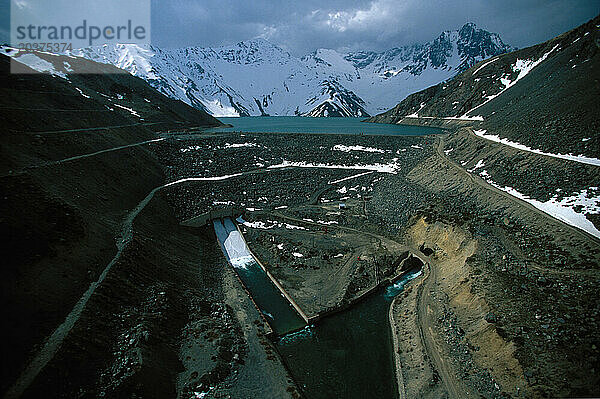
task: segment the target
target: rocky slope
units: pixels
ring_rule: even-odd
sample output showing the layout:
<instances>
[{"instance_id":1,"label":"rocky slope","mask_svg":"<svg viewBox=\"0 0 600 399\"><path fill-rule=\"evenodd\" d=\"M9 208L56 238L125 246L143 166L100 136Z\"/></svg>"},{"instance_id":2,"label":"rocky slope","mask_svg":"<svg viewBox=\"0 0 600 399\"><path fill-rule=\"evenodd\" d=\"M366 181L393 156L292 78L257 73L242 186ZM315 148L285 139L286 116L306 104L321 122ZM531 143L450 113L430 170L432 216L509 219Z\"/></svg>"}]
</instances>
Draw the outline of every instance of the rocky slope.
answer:
<instances>
[{"instance_id":1,"label":"rocky slope","mask_svg":"<svg viewBox=\"0 0 600 399\"><path fill-rule=\"evenodd\" d=\"M467 216L464 220L479 217L487 220L471 232L481 243L465 264L473 270L468 278L451 285L447 277L439 288L446 284L451 306L439 314L458 317L457 337L470 337L477 356L495 361L513 352L533 397L597 396L597 363L597 301L588 296L598 283L598 240L600 236L599 151L598 57L600 16L545 43L485 60L446 82L411 95L391 110L370 119L375 122L446 126L450 134L440 139L436 158L424 165L420 173L417 167L410 173L420 184L435 188L453 201L456 213L468 213L472 209L483 209L479 216ZM485 318L493 328L472 328L474 304L463 297L472 293L485 297L491 311ZM486 330L498 333L512 348L504 351L487 338L482 345L476 344ZM504 358L501 367L515 375L522 373ZM406 209L399 199L382 195L385 201ZM521 397L524 391L513 386L510 394ZM566 222L580 231L557 225L557 221ZM499 366L487 366L493 374ZM457 365L467 364L463 357ZM462 287L472 283L467 291Z\"/></svg>"},{"instance_id":2,"label":"rocky slope","mask_svg":"<svg viewBox=\"0 0 600 399\"><path fill-rule=\"evenodd\" d=\"M113 67L88 61L37 53L24 54L3 49L0 58L0 116L2 129L0 173L0 233L6 249L2 267L0 297L3 333L0 388L4 397L32 397L115 396L168 397L175 392L174 380L179 368L177 340L182 326L190 319L205 317L211 308L200 311L189 303L207 299L207 295L219 296L220 285L204 291L198 278L178 282L185 272L196 273L199 267L197 254L203 250L197 236L179 227L169 208L159 200L148 214L151 218L133 223L130 231L123 231L126 218L152 189L164 183L162 167L149 149L161 138L155 132L167 129L220 124L217 120L203 112L158 93L145 82ZM158 251L151 234L162 235L167 230L172 231L165 249ZM208 251L219 251L209 230L206 240ZM5 53L12 55L21 74L10 74L10 59ZM26 64L48 73L35 73ZM77 75L78 71L105 73ZM226 313L216 323L224 326ZM86 292L92 292L86 303ZM174 326L176 331L165 335Z\"/></svg>"},{"instance_id":3,"label":"rocky slope","mask_svg":"<svg viewBox=\"0 0 600 399\"><path fill-rule=\"evenodd\" d=\"M400 99L416 91L449 78L482 60L511 50L497 35L478 28L470 22L458 30L445 32L429 43L391 49L381 53L365 52L342 54L332 50L320 49L302 58L298 58L263 39L256 39L222 47L170 49L124 45L97 47L78 50L73 53L96 61L113 64L146 80L161 92L217 116L296 115L321 116L366 116L388 109Z\"/></svg>"},{"instance_id":4,"label":"rocky slope","mask_svg":"<svg viewBox=\"0 0 600 399\"><path fill-rule=\"evenodd\" d=\"M528 147L550 153L575 154L598 158L600 146L598 132L600 128L600 104L596 100L600 94L600 86L598 82L600 59L599 45L600 41L600 16L587 23L544 43L510 53L497 56L476 65L452 79L411 95L390 110L369 120L375 122L394 123L415 121L417 116L424 123L427 117L456 118L481 122L479 128Z\"/></svg>"},{"instance_id":5,"label":"rocky slope","mask_svg":"<svg viewBox=\"0 0 600 399\"><path fill-rule=\"evenodd\" d=\"M97 126L132 124L156 126L161 130L177 126L217 126L222 123L205 112L161 94L151 87L143 80L135 77L111 65L101 64L82 58L54 55L47 53L22 51L3 46L0 51L4 76L3 80L7 94L3 99L3 123L10 131L37 131L85 128ZM56 91L57 96L42 95L36 92L32 95L28 95L20 88L20 84L32 84L32 82L40 82ZM32 107L39 110L34 118L26 117L33 112ZM10 67L15 75L8 75Z\"/></svg>"}]
</instances>

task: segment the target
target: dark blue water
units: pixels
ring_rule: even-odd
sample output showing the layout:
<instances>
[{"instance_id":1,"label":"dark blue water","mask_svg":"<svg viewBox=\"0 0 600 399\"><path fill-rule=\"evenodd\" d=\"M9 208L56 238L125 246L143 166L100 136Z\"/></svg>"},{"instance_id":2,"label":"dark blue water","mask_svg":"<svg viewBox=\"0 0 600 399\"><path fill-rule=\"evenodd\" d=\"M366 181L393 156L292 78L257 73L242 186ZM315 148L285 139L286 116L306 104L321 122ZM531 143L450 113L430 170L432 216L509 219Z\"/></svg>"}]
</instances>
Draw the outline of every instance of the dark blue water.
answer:
<instances>
[{"instance_id":1,"label":"dark blue water","mask_svg":"<svg viewBox=\"0 0 600 399\"><path fill-rule=\"evenodd\" d=\"M317 325L308 327L304 330L282 338L276 345L278 350L293 376L309 399L350 398L360 399L369 398L387 399L398 398L391 330L388 317L389 307L393 298L402 291L406 283L420 275L420 269L406 273L397 283L384 288L348 309L320 320Z\"/></svg>"},{"instance_id":2,"label":"dark blue water","mask_svg":"<svg viewBox=\"0 0 600 399\"><path fill-rule=\"evenodd\" d=\"M235 269L257 305L266 316L274 331L281 337L276 343L276 347L295 380L309 399L352 398L360 399L367 398L390 399L398 397L391 331L388 317L389 307L393 299L403 291L405 285L421 273L420 269L407 272L394 283L382 288L347 309L323 318L313 325L292 333L305 325L304 321L278 290L253 258L241 235L231 220L227 218L223 221L217 220L213 221L217 237L226 256Z\"/></svg>"},{"instance_id":3,"label":"dark blue water","mask_svg":"<svg viewBox=\"0 0 600 399\"><path fill-rule=\"evenodd\" d=\"M344 118L334 117L328 118L292 117L259 117L219 118L223 123L232 124L233 128L212 128L207 131L220 132L234 132L273 133L305 133L320 134L381 135L422 135L443 133L443 129L404 125L369 123L362 122L365 118Z\"/></svg>"}]
</instances>

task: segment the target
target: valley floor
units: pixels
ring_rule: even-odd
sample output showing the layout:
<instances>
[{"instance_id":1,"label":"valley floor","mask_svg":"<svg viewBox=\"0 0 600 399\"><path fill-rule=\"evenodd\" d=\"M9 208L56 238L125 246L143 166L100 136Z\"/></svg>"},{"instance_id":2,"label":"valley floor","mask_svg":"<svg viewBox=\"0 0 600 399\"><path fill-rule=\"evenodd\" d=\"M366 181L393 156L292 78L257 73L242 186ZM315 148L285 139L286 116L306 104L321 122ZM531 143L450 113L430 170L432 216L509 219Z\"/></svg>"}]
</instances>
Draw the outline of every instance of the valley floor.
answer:
<instances>
[{"instance_id":1,"label":"valley floor","mask_svg":"<svg viewBox=\"0 0 600 399\"><path fill-rule=\"evenodd\" d=\"M533 198L549 200L559 188L568 194L599 177L596 169L509 148L473 137L466 128L453 128L444 136L392 137L374 136L259 134L163 134L134 144L70 154L61 160L2 176L7 210L21 203L23 215L7 220L26 237L63 235L37 249L32 258L14 254L4 292L6 329L18 344L3 361L3 388L12 397L212 397L301 397L304 388L295 383L268 337L265 322L223 256L210 227L185 227L182 222L207 212L236 208L245 211L238 221L251 249L309 316L345 305L383 280L397 274L402 261L412 252L426 261L423 275L411 283L391 304L389 319L395 338L400 397L519 397L598 396L599 306L596 297L599 276L600 245L597 238L536 208L487 182L487 176L502 187L511 186ZM45 340L73 310L90 284L95 288L60 341L33 374L31 364L50 343ZM34 210L47 224L35 226L18 221ZM43 282L50 275L69 292L57 292ZM539 168L556 172L540 185L537 172ZM131 161L144 158L144 174ZM73 266L67 272L58 268L63 259ZM480 175L479 161L484 162L487 175ZM27 303L27 312L20 316L21 303ZM500 167L508 162L516 166L510 170Z\"/></svg>"}]
</instances>

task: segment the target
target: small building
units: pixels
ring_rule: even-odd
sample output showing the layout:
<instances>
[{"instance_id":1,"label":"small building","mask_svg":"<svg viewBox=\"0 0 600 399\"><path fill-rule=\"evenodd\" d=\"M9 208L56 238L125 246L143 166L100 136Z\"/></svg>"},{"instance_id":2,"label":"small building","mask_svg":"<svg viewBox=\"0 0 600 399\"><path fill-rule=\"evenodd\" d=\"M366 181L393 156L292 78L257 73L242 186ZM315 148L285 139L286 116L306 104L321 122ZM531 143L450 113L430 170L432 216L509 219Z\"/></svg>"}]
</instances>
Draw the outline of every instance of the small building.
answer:
<instances>
[{"instance_id":1,"label":"small building","mask_svg":"<svg viewBox=\"0 0 600 399\"><path fill-rule=\"evenodd\" d=\"M346 209L346 204L344 203L339 203L339 209L342 210Z\"/></svg>"}]
</instances>

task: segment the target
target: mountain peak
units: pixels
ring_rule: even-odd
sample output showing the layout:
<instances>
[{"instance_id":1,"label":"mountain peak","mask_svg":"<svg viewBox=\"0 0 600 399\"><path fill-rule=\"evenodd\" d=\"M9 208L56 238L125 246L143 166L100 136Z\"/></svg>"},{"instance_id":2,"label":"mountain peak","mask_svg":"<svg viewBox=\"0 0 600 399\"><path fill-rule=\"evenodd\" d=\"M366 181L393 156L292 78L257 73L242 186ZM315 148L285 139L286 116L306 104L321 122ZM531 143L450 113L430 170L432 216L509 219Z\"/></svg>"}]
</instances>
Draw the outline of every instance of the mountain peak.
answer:
<instances>
[{"instance_id":1,"label":"mountain peak","mask_svg":"<svg viewBox=\"0 0 600 399\"><path fill-rule=\"evenodd\" d=\"M209 49L217 53L219 57L228 62L240 64L251 64L267 62L277 59L288 59L292 56L286 51L274 44L263 38L253 38L253 39L242 41L230 46L225 46Z\"/></svg>"},{"instance_id":2,"label":"mountain peak","mask_svg":"<svg viewBox=\"0 0 600 399\"><path fill-rule=\"evenodd\" d=\"M474 30L478 29L475 23L473 22L467 22L459 29L461 30L465 30L469 29L470 30Z\"/></svg>"},{"instance_id":3,"label":"mountain peak","mask_svg":"<svg viewBox=\"0 0 600 399\"><path fill-rule=\"evenodd\" d=\"M260 37L250 39L241 41L236 44L238 46L253 46L270 47L274 47L279 48L279 47L266 39Z\"/></svg>"},{"instance_id":4,"label":"mountain peak","mask_svg":"<svg viewBox=\"0 0 600 399\"><path fill-rule=\"evenodd\" d=\"M229 49L233 47L240 48L258 49L261 51L267 50L272 52L276 52L283 53L287 54L287 52L279 46L261 37L256 37L258 38L254 38L238 42L233 46L223 46L222 49Z\"/></svg>"},{"instance_id":5,"label":"mountain peak","mask_svg":"<svg viewBox=\"0 0 600 399\"><path fill-rule=\"evenodd\" d=\"M439 37L428 43L409 45L390 49L382 52L364 51L345 53L332 49L321 48L300 59L264 38L258 37L231 45L215 47L171 49L129 47L107 48L80 55L116 65L148 81L163 93L219 116L244 115L296 115L363 116L384 111L416 90L431 86L451 78L461 71L488 57L504 52L507 46L495 35L478 28L471 22L459 29L442 33Z\"/></svg>"}]
</instances>

